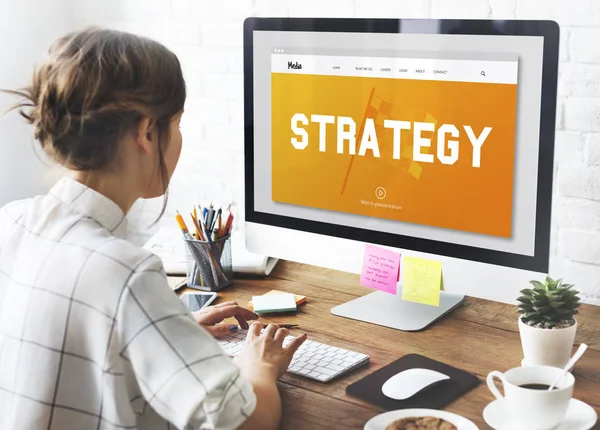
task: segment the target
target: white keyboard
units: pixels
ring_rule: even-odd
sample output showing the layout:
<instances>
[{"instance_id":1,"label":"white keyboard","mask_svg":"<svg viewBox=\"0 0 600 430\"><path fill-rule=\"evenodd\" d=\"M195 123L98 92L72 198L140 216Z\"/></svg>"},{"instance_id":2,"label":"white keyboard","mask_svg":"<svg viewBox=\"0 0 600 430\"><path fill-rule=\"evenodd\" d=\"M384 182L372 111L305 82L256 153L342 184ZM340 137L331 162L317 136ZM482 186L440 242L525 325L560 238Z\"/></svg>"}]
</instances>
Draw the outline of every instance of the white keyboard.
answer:
<instances>
[{"instance_id":1,"label":"white keyboard","mask_svg":"<svg viewBox=\"0 0 600 430\"><path fill-rule=\"evenodd\" d=\"M300 347L294 356L287 371L291 373L313 379L322 382L327 382L370 362L370 357L367 355L308 340L306 340ZM239 330L239 332L218 340L221 346L229 356L235 356L241 352L246 338L247 330ZM283 342L285 347L293 337L288 335Z\"/></svg>"}]
</instances>

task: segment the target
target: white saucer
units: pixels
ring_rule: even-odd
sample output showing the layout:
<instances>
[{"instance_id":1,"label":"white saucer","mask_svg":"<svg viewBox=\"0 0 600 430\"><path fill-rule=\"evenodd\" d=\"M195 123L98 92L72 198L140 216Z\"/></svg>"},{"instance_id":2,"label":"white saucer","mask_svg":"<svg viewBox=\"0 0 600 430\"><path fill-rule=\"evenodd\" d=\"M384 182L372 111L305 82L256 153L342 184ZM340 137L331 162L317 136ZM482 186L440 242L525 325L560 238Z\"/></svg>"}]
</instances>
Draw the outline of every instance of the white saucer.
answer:
<instances>
[{"instance_id":1,"label":"white saucer","mask_svg":"<svg viewBox=\"0 0 600 430\"><path fill-rule=\"evenodd\" d=\"M596 422L598 418L594 409L585 403L575 399L571 399L567 411L565 419L562 423L552 430L588 430L592 428ZM483 412L483 417L487 424L496 430L516 430L520 428L517 424L512 422L505 408L505 400L496 400L488 405Z\"/></svg>"},{"instance_id":2,"label":"white saucer","mask_svg":"<svg viewBox=\"0 0 600 430\"><path fill-rule=\"evenodd\" d=\"M458 415L444 411L429 409L405 409L401 410L395 410L380 414L374 417L367 422L364 427L364 430L384 430L389 424L398 419L402 418L428 416L444 419L457 427L458 430L479 430L477 426L474 423L467 419Z\"/></svg>"}]
</instances>

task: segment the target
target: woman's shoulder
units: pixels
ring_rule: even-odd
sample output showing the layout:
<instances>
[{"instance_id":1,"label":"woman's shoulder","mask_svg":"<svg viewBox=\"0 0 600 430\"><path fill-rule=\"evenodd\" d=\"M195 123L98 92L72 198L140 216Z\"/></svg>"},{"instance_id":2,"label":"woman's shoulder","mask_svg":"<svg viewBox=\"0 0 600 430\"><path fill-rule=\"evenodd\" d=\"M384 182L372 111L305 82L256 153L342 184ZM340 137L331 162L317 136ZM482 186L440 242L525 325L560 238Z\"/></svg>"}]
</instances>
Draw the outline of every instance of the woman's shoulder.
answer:
<instances>
[{"instance_id":1,"label":"woman's shoulder","mask_svg":"<svg viewBox=\"0 0 600 430\"><path fill-rule=\"evenodd\" d=\"M141 247L125 239L116 237L112 240L105 242L100 251L105 258L122 267L131 272L142 272L146 271L159 272L164 272L162 262L159 257L148 250Z\"/></svg>"},{"instance_id":2,"label":"woman's shoulder","mask_svg":"<svg viewBox=\"0 0 600 430\"><path fill-rule=\"evenodd\" d=\"M0 207L0 219L3 221L7 219L11 219L14 221L20 217L27 209L30 205L34 198L28 198L26 199L16 200L6 204Z\"/></svg>"}]
</instances>

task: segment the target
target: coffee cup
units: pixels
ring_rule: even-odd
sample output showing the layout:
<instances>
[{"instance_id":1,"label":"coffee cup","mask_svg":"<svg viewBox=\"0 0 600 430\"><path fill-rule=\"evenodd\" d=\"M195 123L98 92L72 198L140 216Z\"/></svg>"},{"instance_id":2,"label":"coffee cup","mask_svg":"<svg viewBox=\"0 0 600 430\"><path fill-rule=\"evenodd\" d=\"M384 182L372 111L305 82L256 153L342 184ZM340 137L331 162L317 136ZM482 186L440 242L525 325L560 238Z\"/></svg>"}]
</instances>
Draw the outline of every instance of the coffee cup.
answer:
<instances>
[{"instance_id":1,"label":"coffee cup","mask_svg":"<svg viewBox=\"0 0 600 430\"><path fill-rule=\"evenodd\" d=\"M563 369L547 366L531 366L514 368L502 373L498 371L493 371L488 374L487 379L488 388L497 399L505 402L506 411L514 424L529 430L548 430L557 426L564 420L569 403L572 396L575 379L571 373L567 373L551 392L547 390L563 373ZM503 383L504 397L495 385L495 377Z\"/></svg>"}]
</instances>

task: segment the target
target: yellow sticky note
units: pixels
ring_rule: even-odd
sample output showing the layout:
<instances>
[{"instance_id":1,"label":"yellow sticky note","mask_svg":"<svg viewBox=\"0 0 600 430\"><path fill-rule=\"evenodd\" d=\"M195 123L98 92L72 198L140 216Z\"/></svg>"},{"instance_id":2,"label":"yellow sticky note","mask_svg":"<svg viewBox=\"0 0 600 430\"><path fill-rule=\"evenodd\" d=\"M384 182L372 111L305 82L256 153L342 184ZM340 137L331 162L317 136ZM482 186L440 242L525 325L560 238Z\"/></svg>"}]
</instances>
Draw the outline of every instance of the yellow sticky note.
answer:
<instances>
[{"instance_id":1,"label":"yellow sticky note","mask_svg":"<svg viewBox=\"0 0 600 430\"><path fill-rule=\"evenodd\" d=\"M402 299L405 300L439 307L441 283L442 263L437 261L422 259L408 256L404 258L402 290Z\"/></svg>"}]
</instances>

